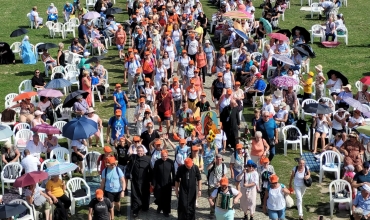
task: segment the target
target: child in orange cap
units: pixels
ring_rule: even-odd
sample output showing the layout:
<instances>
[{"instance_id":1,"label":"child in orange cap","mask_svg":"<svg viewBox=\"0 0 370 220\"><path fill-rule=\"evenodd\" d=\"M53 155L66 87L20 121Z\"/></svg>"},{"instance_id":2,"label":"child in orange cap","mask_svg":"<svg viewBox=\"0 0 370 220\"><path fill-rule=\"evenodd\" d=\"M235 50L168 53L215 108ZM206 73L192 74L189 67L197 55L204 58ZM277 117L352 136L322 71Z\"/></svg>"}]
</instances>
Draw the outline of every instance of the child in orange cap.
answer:
<instances>
[{"instance_id":1,"label":"child in orange cap","mask_svg":"<svg viewBox=\"0 0 370 220\"><path fill-rule=\"evenodd\" d=\"M105 162L108 157L115 157L112 154L112 150L110 146L105 146L104 149L104 154L102 154L98 157L97 162L98 165L100 162L100 169L99 173L101 174L104 169L106 168L106 164Z\"/></svg>"}]
</instances>

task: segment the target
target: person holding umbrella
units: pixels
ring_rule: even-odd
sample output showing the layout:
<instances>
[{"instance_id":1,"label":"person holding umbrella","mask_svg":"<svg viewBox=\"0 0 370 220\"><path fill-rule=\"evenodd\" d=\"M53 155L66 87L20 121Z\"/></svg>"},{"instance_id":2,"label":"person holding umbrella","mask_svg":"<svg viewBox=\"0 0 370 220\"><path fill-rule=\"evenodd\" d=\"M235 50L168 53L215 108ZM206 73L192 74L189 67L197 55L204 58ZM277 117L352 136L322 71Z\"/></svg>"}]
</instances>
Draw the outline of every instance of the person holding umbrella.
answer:
<instances>
[{"instance_id":1,"label":"person holding umbrella","mask_svg":"<svg viewBox=\"0 0 370 220\"><path fill-rule=\"evenodd\" d=\"M26 98L21 101L21 102L9 107L9 109L20 107L21 109L20 111L19 122L24 123L31 123L34 118L34 116L33 114L36 109L34 105L31 102L31 98Z\"/></svg>"},{"instance_id":2,"label":"person holding umbrella","mask_svg":"<svg viewBox=\"0 0 370 220\"><path fill-rule=\"evenodd\" d=\"M76 100L77 100L73 105L73 110L75 114L80 116L85 115L88 111L89 106L85 99L84 100L82 95L78 95L77 97L76 95Z\"/></svg>"},{"instance_id":3,"label":"person holding umbrella","mask_svg":"<svg viewBox=\"0 0 370 220\"><path fill-rule=\"evenodd\" d=\"M46 189L45 187L46 195L48 196L52 199L53 203L56 207L56 209L59 215L60 219L67 219L67 209L68 211L71 205L71 201L69 197L64 193L66 189L66 183L59 178L59 175L52 175L50 179L46 184Z\"/></svg>"},{"instance_id":4,"label":"person holding umbrella","mask_svg":"<svg viewBox=\"0 0 370 220\"><path fill-rule=\"evenodd\" d=\"M336 98L340 91L343 84L342 80L337 75L337 73L333 72L330 76L330 78L327 83L326 86L329 90L333 100L336 100Z\"/></svg>"},{"instance_id":5,"label":"person holding umbrella","mask_svg":"<svg viewBox=\"0 0 370 220\"><path fill-rule=\"evenodd\" d=\"M308 73L308 77L305 81L301 75L300 78L300 83L303 87L304 89L303 102L306 99L310 99L311 97L312 91L312 87L314 74L312 71Z\"/></svg>"},{"instance_id":6,"label":"person holding umbrella","mask_svg":"<svg viewBox=\"0 0 370 220\"><path fill-rule=\"evenodd\" d=\"M50 205L54 203L53 202L52 198L42 191L38 184L33 184L26 187L25 192L26 201L30 204L34 205L35 206L35 210L39 212L44 212L45 216L45 220L51 220L52 216L50 210Z\"/></svg>"},{"instance_id":7,"label":"person holding umbrella","mask_svg":"<svg viewBox=\"0 0 370 220\"><path fill-rule=\"evenodd\" d=\"M293 41L294 46L298 46L297 45L305 43L304 37L300 34L300 30L298 29L296 29L294 34L292 38L292 43Z\"/></svg>"},{"instance_id":8,"label":"person holding umbrella","mask_svg":"<svg viewBox=\"0 0 370 220\"><path fill-rule=\"evenodd\" d=\"M330 117L330 116L322 114L317 114L317 116L313 116L314 120L313 121L312 127L315 128L314 138L313 145L313 153L316 154L317 152L317 143L319 138L321 137L321 147L324 148L325 146L325 140L327 136L329 133L329 127L332 127L332 123Z\"/></svg>"}]
</instances>

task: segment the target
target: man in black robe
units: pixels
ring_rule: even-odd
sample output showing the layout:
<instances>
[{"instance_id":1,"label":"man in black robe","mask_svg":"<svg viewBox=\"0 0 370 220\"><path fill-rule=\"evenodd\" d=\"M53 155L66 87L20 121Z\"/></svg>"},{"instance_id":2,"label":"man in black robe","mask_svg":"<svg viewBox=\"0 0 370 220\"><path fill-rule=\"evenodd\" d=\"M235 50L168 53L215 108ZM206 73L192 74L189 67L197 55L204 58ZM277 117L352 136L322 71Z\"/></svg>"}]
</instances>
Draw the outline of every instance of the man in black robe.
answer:
<instances>
[{"instance_id":1,"label":"man in black robe","mask_svg":"<svg viewBox=\"0 0 370 220\"><path fill-rule=\"evenodd\" d=\"M195 220L195 212L196 198L201 196L201 177L200 172L198 166L194 165L191 158L187 158L184 162L185 165L179 167L176 174L175 183L175 192L178 199L178 220Z\"/></svg>"},{"instance_id":2,"label":"man in black robe","mask_svg":"<svg viewBox=\"0 0 370 220\"><path fill-rule=\"evenodd\" d=\"M237 138L238 136L238 132L240 124L239 114L238 105L236 101L235 100L231 100L229 106L225 107L222 111L220 115L220 121L222 122L223 128L224 131L227 137L227 146L230 145L230 147L235 149L236 144L238 144Z\"/></svg>"},{"instance_id":3,"label":"man in black robe","mask_svg":"<svg viewBox=\"0 0 370 220\"><path fill-rule=\"evenodd\" d=\"M162 210L165 217L169 217L169 214L171 210L171 204L172 186L174 186L175 170L174 165L174 161L168 158L168 150L161 150L161 159L159 159L155 162L153 172L153 177L154 197L156 198L155 202L158 206L157 211L159 214Z\"/></svg>"},{"instance_id":4,"label":"man in black robe","mask_svg":"<svg viewBox=\"0 0 370 220\"><path fill-rule=\"evenodd\" d=\"M0 42L0 64L8 64L12 63L15 64L15 56L8 43L2 42Z\"/></svg>"},{"instance_id":5,"label":"man in black robe","mask_svg":"<svg viewBox=\"0 0 370 220\"><path fill-rule=\"evenodd\" d=\"M137 154L132 156L128 164L128 168L126 171L126 177L131 179L131 208L133 212L133 217L137 217L140 209L143 211L149 211L150 191L150 185L152 178L152 171L150 163L150 159L148 156L144 155L144 151L143 146L137 146Z\"/></svg>"}]
</instances>

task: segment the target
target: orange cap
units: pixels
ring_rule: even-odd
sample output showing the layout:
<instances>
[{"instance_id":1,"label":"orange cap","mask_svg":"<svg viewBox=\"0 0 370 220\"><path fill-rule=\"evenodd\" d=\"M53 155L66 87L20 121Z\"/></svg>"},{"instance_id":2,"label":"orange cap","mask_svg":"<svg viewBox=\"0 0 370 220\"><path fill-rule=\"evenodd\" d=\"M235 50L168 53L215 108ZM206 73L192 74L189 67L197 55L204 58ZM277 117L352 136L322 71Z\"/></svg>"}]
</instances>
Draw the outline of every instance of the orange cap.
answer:
<instances>
[{"instance_id":1,"label":"orange cap","mask_svg":"<svg viewBox=\"0 0 370 220\"><path fill-rule=\"evenodd\" d=\"M199 149L200 148L196 145L193 145L191 149L193 151L198 151Z\"/></svg>"},{"instance_id":2,"label":"orange cap","mask_svg":"<svg viewBox=\"0 0 370 220\"><path fill-rule=\"evenodd\" d=\"M152 122L148 122L146 126L153 125L153 123Z\"/></svg>"},{"instance_id":3,"label":"orange cap","mask_svg":"<svg viewBox=\"0 0 370 220\"><path fill-rule=\"evenodd\" d=\"M111 164L115 164L116 162L116 158L113 156L109 156L111 157L107 157L106 162L107 163Z\"/></svg>"},{"instance_id":4,"label":"orange cap","mask_svg":"<svg viewBox=\"0 0 370 220\"><path fill-rule=\"evenodd\" d=\"M180 145L181 144L185 144L186 143L186 139L183 139L183 138L179 140Z\"/></svg>"},{"instance_id":5,"label":"orange cap","mask_svg":"<svg viewBox=\"0 0 370 220\"><path fill-rule=\"evenodd\" d=\"M228 178L227 177L223 177L222 179L221 177L220 184L222 186L228 186L229 184Z\"/></svg>"},{"instance_id":6,"label":"orange cap","mask_svg":"<svg viewBox=\"0 0 370 220\"><path fill-rule=\"evenodd\" d=\"M100 199L103 198L104 194L103 190L101 189L97 189L95 192L96 198Z\"/></svg>"},{"instance_id":7,"label":"orange cap","mask_svg":"<svg viewBox=\"0 0 370 220\"><path fill-rule=\"evenodd\" d=\"M236 150L242 149L243 148L242 144L236 144Z\"/></svg>"},{"instance_id":8,"label":"orange cap","mask_svg":"<svg viewBox=\"0 0 370 220\"><path fill-rule=\"evenodd\" d=\"M190 59L189 64L193 64L192 65L195 63L193 62L195 61L191 60Z\"/></svg>"},{"instance_id":9,"label":"orange cap","mask_svg":"<svg viewBox=\"0 0 370 220\"><path fill-rule=\"evenodd\" d=\"M231 67L231 65L230 64L226 64L226 69L230 69Z\"/></svg>"},{"instance_id":10,"label":"orange cap","mask_svg":"<svg viewBox=\"0 0 370 220\"><path fill-rule=\"evenodd\" d=\"M197 116L193 119L196 121L200 121L201 119L201 117L199 116Z\"/></svg>"},{"instance_id":11,"label":"orange cap","mask_svg":"<svg viewBox=\"0 0 370 220\"><path fill-rule=\"evenodd\" d=\"M276 174L272 174L269 179L270 179L270 183L277 183L279 179L279 178Z\"/></svg>"},{"instance_id":12,"label":"orange cap","mask_svg":"<svg viewBox=\"0 0 370 220\"><path fill-rule=\"evenodd\" d=\"M192 78L190 81L190 84L194 84L195 83L195 79Z\"/></svg>"},{"instance_id":13,"label":"orange cap","mask_svg":"<svg viewBox=\"0 0 370 220\"><path fill-rule=\"evenodd\" d=\"M223 75L222 71L221 73L220 71L217 75L218 77L222 77Z\"/></svg>"},{"instance_id":14,"label":"orange cap","mask_svg":"<svg viewBox=\"0 0 370 220\"><path fill-rule=\"evenodd\" d=\"M186 158L184 162L185 165L189 167L192 167L193 165L193 160L190 158Z\"/></svg>"},{"instance_id":15,"label":"orange cap","mask_svg":"<svg viewBox=\"0 0 370 220\"><path fill-rule=\"evenodd\" d=\"M173 79L174 82L178 82L179 81L178 77L175 76Z\"/></svg>"},{"instance_id":16,"label":"orange cap","mask_svg":"<svg viewBox=\"0 0 370 220\"><path fill-rule=\"evenodd\" d=\"M139 73L141 73L141 68L137 68L136 71L137 75Z\"/></svg>"},{"instance_id":17,"label":"orange cap","mask_svg":"<svg viewBox=\"0 0 370 220\"><path fill-rule=\"evenodd\" d=\"M232 89L228 88L230 89L227 89L227 94L230 95L232 94Z\"/></svg>"},{"instance_id":18,"label":"orange cap","mask_svg":"<svg viewBox=\"0 0 370 220\"><path fill-rule=\"evenodd\" d=\"M168 156L168 151L166 150L162 150L161 152L161 156L165 155L166 153Z\"/></svg>"},{"instance_id":19,"label":"orange cap","mask_svg":"<svg viewBox=\"0 0 370 220\"><path fill-rule=\"evenodd\" d=\"M122 141L126 139L123 135L120 139L120 141Z\"/></svg>"},{"instance_id":20,"label":"orange cap","mask_svg":"<svg viewBox=\"0 0 370 220\"><path fill-rule=\"evenodd\" d=\"M107 153L111 153L112 151L111 147L109 146L105 146L104 148L104 152Z\"/></svg>"},{"instance_id":21,"label":"orange cap","mask_svg":"<svg viewBox=\"0 0 370 220\"><path fill-rule=\"evenodd\" d=\"M128 52L133 52L133 48L128 48Z\"/></svg>"},{"instance_id":22,"label":"orange cap","mask_svg":"<svg viewBox=\"0 0 370 220\"><path fill-rule=\"evenodd\" d=\"M121 87L121 84L116 84L115 87L118 88L116 87Z\"/></svg>"},{"instance_id":23,"label":"orange cap","mask_svg":"<svg viewBox=\"0 0 370 220\"><path fill-rule=\"evenodd\" d=\"M189 36L193 38L195 37L195 34L194 33L190 33L190 35Z\"/></svg>"},{"instance_id":24,"label":"orange cap","mask_svg":"<svg viewBox=\"0 0 370 220\"><path fill-rule=\"evenodd\" d=\"M269 158L267 157L262 157L260 160L260 164L268 163L269 162Z\"/></svg>"},{"instance_id":25,"label":"orange cap","mask_svg":"<svg viewBox=\"0 0 370 220\"><path fill-rule=\"evenodd\" d=\"M165 36L169 36L170 34L170 32L165 32Z\"/></svg>"},{"instance_id":26,"label":"orange cap","mask_svg":"<svg viewBox=\"0 0 370 220\"><path fill-rule=\"evenodd\" d=\"M241 84L238 80L237 82L236 80L235 85L240 86Z\"/></svg>"},{"instance_id":27,"label":"orange cap","mask_svg":"<svg viewBox=\"0 0 370 220\"><path fill-rule=\"evenodd\" d=\"M144 103L145 102L145 98L141 97L139 101L141 102L139 103Z\"/></svg>"},{"instance_id":28,"label":"orange cap","mask_svg":"<svg viewBox=\"0 0 370 220\"><path fill-rule=\"evenodd\" d=\"M207 93L203 92L202 91L201 96L205 96L206 98L206 94Z\"/></svg>"},{"instance_id":29,"label":"orange cap","mask_svg":"<svg viewBox=\"0 0 370 220\"><path fill-rule=\"evenodd\" d=\"M159 139L155 141L154 144L155 145L161 145L162 143L160 139Z\"/></svg>"},{"instance_id":30,"label":"orange cap","mask_svg":"<svg viewBox=\"0 0 370 220\"><path fill-rule=\"evenodd\" d=\"M188 52L185 50L181 50L183 51L181 52L186 54Z\"/></svg>"},{"instance_id":31,"label":"orange cap","mask_svg":"<svg viewBox=\"0 0 370 220\"><path fill-rule=\"evenodd\" d=\"M152 80L149 78L145 78L146 83L147 82L150 82Z\"/></svg>"},{"instance_id":32,"label":"orange cap","mask_svg":"<svg viewBox=\"0 0 370 220\"><path fill-rule=\"evenodd\" d=\"M116 109L115 114L117 116L121 116L122 115L122 111L120 109Z\"/></svg>"},{"instance_id":33,"label":"orange cap","mask_svg":"<svg viewBox=\"0 0 370 220\"><path fill-rule=\"evenodd\" d=\"M134 142L140 141L140 137L138 136L134 136L133 139Z\"/></svg>"},{"instance_id":34,"label":"orange cap","mask_svg":"<svg viewBox=\"0 0 370 220\"><path fill-rule=\"evenodd\" d=\"M151 54L150 53L149 51L145 51L145 53L143 53L147 56Z\"/></svg>"}]
</instances>

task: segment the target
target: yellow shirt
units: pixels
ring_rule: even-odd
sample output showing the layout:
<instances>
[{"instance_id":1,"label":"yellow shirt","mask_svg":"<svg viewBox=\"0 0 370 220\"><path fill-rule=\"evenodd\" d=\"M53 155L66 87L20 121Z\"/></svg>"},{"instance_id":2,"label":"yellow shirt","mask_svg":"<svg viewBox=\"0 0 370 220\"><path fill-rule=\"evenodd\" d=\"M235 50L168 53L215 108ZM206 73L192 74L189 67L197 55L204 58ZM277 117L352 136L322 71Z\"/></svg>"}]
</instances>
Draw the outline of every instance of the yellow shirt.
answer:
<instances>
[{"instance_id":1,"label":"yellow shirt","mask_svg":"<svg viewBox=\"0 0 370 220\"><path fill-rule=\"evenodd\" d=\"M56 197L61 197L64 193L63 186L62 188L63 183L62 180L58 179L58 180L59 181L55 182L51 180L48 181L46 185L46 189L52 192L50 193Z\"/></svg>"},{"instance_id":2,"label":"yellow shirt","mask_svg":"<svg viewBox=\"0 0 370 220\"><path fill-rule=\"evenodd\" d=\"M312 92L312 87L313 79L314 78L310 77L305 81L306 85L304 87L304 93L306 93L311 94Z\"/></svg>"},{"instance_id":3,"label":"yellow shirt","mask_svg":"<svg viewBox=\"0 0 370 220\"><path fill-rule=\"evenodd\" d=\"M202 35L203 33L203 28L201 27L197 27L193 30L196 32L197 32L198 36Z\"/></svg>"}]
</instances>

